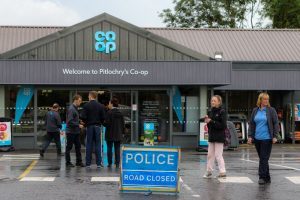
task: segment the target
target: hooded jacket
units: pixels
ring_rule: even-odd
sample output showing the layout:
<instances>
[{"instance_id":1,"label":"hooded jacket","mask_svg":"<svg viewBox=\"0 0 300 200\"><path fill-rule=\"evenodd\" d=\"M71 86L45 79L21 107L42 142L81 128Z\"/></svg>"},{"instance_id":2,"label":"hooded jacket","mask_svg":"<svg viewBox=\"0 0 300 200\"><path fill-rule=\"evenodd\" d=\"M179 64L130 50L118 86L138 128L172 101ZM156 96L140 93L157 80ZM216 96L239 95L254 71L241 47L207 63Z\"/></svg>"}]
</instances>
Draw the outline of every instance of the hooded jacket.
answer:
<instances>
[{"instance_id":1,"label":"hooded jacket","mask_svg":"<svg viewBox=\"0 0 300 200\"><path fill-rule=\"evenodd\" d=\"M124 124L125 124L123 115L122 114L117 108L113 108L107 112L105 120L103 125L106 127L105 138L106 141L109 141L118 142L122 140L122 136L124 133Z\"/></svg>"},{"instance_id":2,"label":"hooded jacket","mask_svg":"<svg viewBox=\"0 0 300 200\"><path fill-rule=\"evenodd\" d=\"M47 133L48 132L59 132L62 127L61 120L59 113L53 110L49 111L48 111L46 115L45 124Z\"/></svg>"},{"instance_id":3,"label":"hooded jacket","mask_svg":"<svg viewBox=\"0 0 300 200\"><path fill-rule=\"evenodd\" d=\"M210 112L208 113L208 117L212 120L207 124L208 128L209 140L207 141L211 142L224 143L225 139L225 130L227 127L227 119L225 110L221 108L212 108Z\"/></svg>"}]
</instances>

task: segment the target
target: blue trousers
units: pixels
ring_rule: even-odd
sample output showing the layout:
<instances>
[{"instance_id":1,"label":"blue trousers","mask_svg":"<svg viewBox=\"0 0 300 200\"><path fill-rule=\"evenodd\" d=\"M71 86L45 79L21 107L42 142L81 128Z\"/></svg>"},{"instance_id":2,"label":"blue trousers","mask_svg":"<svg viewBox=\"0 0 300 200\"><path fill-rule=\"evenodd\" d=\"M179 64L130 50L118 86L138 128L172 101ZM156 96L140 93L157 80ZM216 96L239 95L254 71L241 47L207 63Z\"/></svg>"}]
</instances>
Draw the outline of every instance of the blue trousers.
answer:
<instances>
[{"instance_id":1,"label":"blue trousers","mask_svg":"<svg viewBox=\"0 0 300 200\"><path fill-rule=\"evenodd\" d=\"M92 125L87 127L86 138L86 165L89 166L91 165L92 157L93 150L95 150L96 162L97 165L100 165L102 161L101 150L101 131L100 126L94 125Z\"/></svg>"}]
</instances>

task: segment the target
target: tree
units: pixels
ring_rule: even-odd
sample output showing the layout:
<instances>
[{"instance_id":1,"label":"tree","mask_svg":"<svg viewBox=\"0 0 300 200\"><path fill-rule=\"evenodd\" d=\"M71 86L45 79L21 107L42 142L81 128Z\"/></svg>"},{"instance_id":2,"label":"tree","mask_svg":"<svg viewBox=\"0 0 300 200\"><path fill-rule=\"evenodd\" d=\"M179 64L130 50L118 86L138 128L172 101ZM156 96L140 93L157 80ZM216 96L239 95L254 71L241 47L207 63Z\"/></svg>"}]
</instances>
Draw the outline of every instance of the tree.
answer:
<instances>
[{"instance_id":1,"label":"tree","mask_svg":"<svg viewBox=\"0 0 300 200\"><path fill-rule=\"evenodd\" d=\"M272 28L300 28L300 0L263 0L264 11L263 13L265 17L269 17L271 19L272 23Z\"/></svg>"},{"instance_id":2,"label":"tree","mask_svg":"<svg viewBox=\"0 0 300 200\"><path fill-rule=\"evenodd\" d=\"M167 27L202 28L300 28L300 0L172 0L175 5L173 12L171 9L164 9L160 15ZM266 24L267 20L271 20L271 24Z\"/></svg>"},{"instance_id":3,"label":"tree","mask_svg":"<svg viewBox=\"0 0 300 200\"><path fill-rule=\"evenodd\" d=\"M174 12L170 9L164 9L159 15L167 25L167 27L182 27L197 28L201 27L212 28L232 28L243 27L246 19L246 13L248 9L249 2L254 0L174 0L173 2L175 5Z\"/></svg>"}]
</instances>

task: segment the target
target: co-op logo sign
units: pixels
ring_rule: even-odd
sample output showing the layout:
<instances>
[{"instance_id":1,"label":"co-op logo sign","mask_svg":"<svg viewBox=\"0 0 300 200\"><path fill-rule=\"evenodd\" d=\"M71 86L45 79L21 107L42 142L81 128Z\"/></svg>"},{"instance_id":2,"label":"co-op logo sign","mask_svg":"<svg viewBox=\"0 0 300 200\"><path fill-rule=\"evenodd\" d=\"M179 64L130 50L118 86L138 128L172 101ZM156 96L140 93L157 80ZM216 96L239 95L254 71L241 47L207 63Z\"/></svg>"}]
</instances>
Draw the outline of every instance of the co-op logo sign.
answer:
<instances>
[{"instance_id":1,"label":"co-op logo sign","mask_svg":"<svg viewBox=\"0 0 300 200\"><path fill-rule=\"evenodd\" d=\"M115 32L111 31L105 32L101 31L97 31L95 34L95 41L96 39L95 46L95 50L98 52L103 52L107 54L108 54L115 51L116 50L116 46L115 39L116 41L116 36Z\"/></svg>"}]
</instances>

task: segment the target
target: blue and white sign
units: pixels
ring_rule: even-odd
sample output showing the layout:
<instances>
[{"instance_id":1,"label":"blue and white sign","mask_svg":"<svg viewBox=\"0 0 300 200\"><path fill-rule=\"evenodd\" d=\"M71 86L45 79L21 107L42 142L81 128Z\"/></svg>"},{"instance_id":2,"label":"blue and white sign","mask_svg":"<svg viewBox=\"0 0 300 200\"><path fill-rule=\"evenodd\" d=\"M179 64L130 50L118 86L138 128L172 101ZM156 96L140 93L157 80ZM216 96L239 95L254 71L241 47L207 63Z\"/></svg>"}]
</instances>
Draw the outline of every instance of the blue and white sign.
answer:
<instances>
[{"instance_id":1,"label":"blue and white sign","mask_svg":"<svg viewBox=\"0 0 300 200\"><path fill-rule=\"evenodd\" d=\"M128 146L126 145L122 147L121 180L121 185L120 187L121 191L125 191L129 192L131 191L142 192L149 191L154 192L179 193L179 172L180 152L180 148L176 147L155 147L149 146L145 147L139 146Z\"/></svg>"},{"instance_id":2,"label":"blue and white sign","mask_svg":"<svg viewBox=\"0 0 300 200\"><path fill-rule=\"evenodd\" d=\"M95 46L95 50L99 52L103 52L107 54L108 54L115 51L116 50L116 46L115 39L116 41L116 36L115 32L111 31L106 32L106 33L102 31L97 31L95 34L95 41L96 39Z\"/></svg>"}]
</instances>

